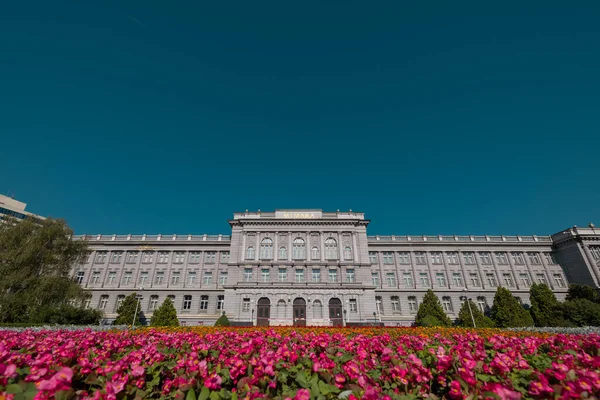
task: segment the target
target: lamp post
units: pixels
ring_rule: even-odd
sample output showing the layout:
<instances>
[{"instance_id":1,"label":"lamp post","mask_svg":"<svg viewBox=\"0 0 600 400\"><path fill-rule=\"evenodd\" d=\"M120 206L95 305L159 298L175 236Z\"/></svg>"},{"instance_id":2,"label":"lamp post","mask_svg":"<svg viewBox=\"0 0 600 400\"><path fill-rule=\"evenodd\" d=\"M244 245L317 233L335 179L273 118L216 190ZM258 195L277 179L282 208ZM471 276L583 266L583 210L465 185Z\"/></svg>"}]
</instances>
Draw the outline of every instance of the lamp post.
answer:
<instances>
[{"instance_id":1,"label":"lamp post","mask_svg":"<svg viewBox=\"0 0 600 400\"><path fill-rule=\"evenodd\" d=\"M467 302L470 314L474 327L475 328L476 328L476 324L474 318L470 304L470 302L468 296L467 297L468 289L464 287L463 291L465 294L465 301Z\"/></svg>"},{"instance_id":2,"label":"lamp post","mask_svg":"<svg viewBox=\"0 0 600 400\"><path fill-rule=\"evenodd\" d=\"M346 325L348 321L347 320L347 311L345 308L343 311L343 316L344 326Z\"/></svg>"},{"instance_id":3,"label":"lamp post","mask_svg":"<svg viewBox=\"0 0 600 400\"><path fill-rule=\"evenodd\" d=\"M135 327L135 322L137 317L138 309L140 306L141 298L141 294L140 295L136 295L137 299L136 307L132 323L132 327ZM141 293L143 290L143 287L139 286L141 287L139 289Z\"/></svg>"}]
</instances>

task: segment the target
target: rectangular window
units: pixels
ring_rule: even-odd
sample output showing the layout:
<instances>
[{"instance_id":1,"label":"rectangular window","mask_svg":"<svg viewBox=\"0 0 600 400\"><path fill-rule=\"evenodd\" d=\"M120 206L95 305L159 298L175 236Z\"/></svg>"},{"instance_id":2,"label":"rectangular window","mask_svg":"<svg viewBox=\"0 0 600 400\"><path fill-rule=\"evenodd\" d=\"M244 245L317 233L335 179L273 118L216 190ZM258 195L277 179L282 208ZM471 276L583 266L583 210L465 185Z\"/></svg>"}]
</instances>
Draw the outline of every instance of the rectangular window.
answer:
<instances>
[{"instance_id":1,"label":"rectangular window","mask_svg":"<svg viewBox=\"0 0 600 400\"><path fill-rule=\"evenodd\" d=\"M286 282L287 280L287 272L286 268L279 268L278 274L278 278L279 282Z\"/></svg>"},{"instance_id":2,"label":"rectangular window","mask_svg":"<svg viewBox=\"0 0 600 400\"><path fill-rule=\"evenodd\" d=\"M220 255L220 261L222 264L226 264L229 262L230 258L230 252L221 252Z\"/></svg>"},{"instance_id":3,"label":"rectangular window","mask_svg":"<svg viewBox=\"0 0 600 400\"><path fill-rule=\"evenodd\" d=\"M321 280L321 273L320 269L316 268L314 269L312 269L312 282L320 282Z\"/></svg>"},{"instance_id":4,"label":"rectangular window","mask_svg":"<svg viewBox=\"0 0 600 400\"><path fill-rule=\"evenodd\" d=\"M143 252L142 263L152 263L153 261L153 252L145 251Z\"/></svg>"},{"instance_id":5,"label":"rectangular window","mask_svg":"<svg viewBox=\"0 0 600 400\"><path fill-rule=\"evenodd\" d=\"M184 298L183 306L183 310L189 310L191 309L192 301L192 296L190 295L185 295Z\"/></svg>"},{"instance_id":6,"label":"rectangular window","mask_svg":"<svg viewBox=\"0 0 600 400\"><path fill-rule=\"evenodd\" d=\"M132 279L132 275L133 275L132 271L126 271L123 276L123 284L127 285L131 283Z\"/></svg>"},{"instance_id":7,"label":"rectangular window","mask_svg":"<svg viewBox=\"0 0 600 400\"><path fill-rule=\"evenodd\" d=\"M120 263L121 261L122 256L122 252L112 252L111 255L111 263Z\"/></svg>"},{"instance_id":8,"label":"rectangular window","mask_svg":"<svg viewBox=\"0 0 600 400\"><path fill-rule=\"evenodd\" d=\"M115 312L119 312L118 311L122 304L125 298L125 295L118 295L115 307Z\"/></svg>"},{"instance_id":9,"label":"rectangular window","mask_svg":"<svg viewBox=\"0 0 600 400\"><path fill-rule=\"evenodd\" d=\"M421 265L427 264L426 263L426 256L424 252L415 252L415 256L416 264Z\"/></svg>"},{"instance_id":10,"label":"rectangular window","mask_svg":"<svg viewBox=\"0 0 600 400\"><path fill-rule=\"evenodd\" d=\"M220 285L226 285L227 283L227 281L228 273L223 271L221 273L220 271L219 281Z\"/></svg>"},{"instance_id":11,"label":"rectangular window","mask_svg":"<svg viewBox=\"0 0 600 400\"><path fill-rule=\"evenodd\" d=\"M155 277L155 284L158 285L162 285L164 281L165 272L163 271L157 271Z\"/></svg>"},{"instance_id":12,"label":"rectangular window","mask_svg":"<svg viewBox=\"0 0 600 400\"><path fill-rule=\"evenodd\" d=\"M211 285L212 283L213 275L212 271L206 271L204 272L203 281L204 285Z\"/></svg>"},{"instance_id":13,"label":"rectangular window","mask_svg":"<svg viewBox=\"0 0 600 400\"><path fill-rule=\"evenodd\" d=\"M431 255L432 263L435 264L442 264L442 253L440 252L432 252Z\"/></svg>"},{"instance_id":14,"label":"rectangular window","mask_svg":"<svg viewBox=\"0 0 600 400\"><path fill-rule=\"evenodd\" d=\"M147 281L149 273L147 272L149 271L144 271L140 273L140 277L139 281L140 285L144 285Z\"/></svg>"},{"instance_id":15,"label":"rectangular window","mask_svg":"<svg viewBox=\"0 0 600 400\"><path fill-rule=\"evenodd\" d=\"M98 263L104 263L106 260L107 256L107 252L105 251L99 251L96 253L96 257L95 262Z\"/></svg>"},{"instance_id":16,"label":"rectangular window","mask_svg":"<svg viewBox=\"0 0 600 400\"><path fill-rule=\"evenodd\" d=\"M224 295L218 295L217 308L217 310L221 310L224 309Z\"/></svg>"},{"instance_id":17,"label":"rectangular window","mask_svg":"<svg viewBox=\"0 0 600 400\"><path fill-rule=\"evenodd\" d=\"M202 295L201 297L200 306L200 310L207 310L208 308L208 304L209 296L207 295Z\"/></svg>"},{"instance_id":18,"label":"rectangular window","mask_svg":"<svg viewBox=\"0 0 600 400\"><path fill-rule=\"evenodd\" d=\"M357 300L355 299L349 299L349 304L350 312L357 312Z\"/></svg>"},{"instance_id":19,"label":"rectangular window","mask_svg":"<svg viewBox=\"0 0 600 400\"><path fill-rule=\"evenodd\" d=\"M487 308L487 303L485 298L483 297L478 297L477 300L477 305L481 312L484 314Z\"/></svg>"},{"instance_id":20,"label":"rectangular window","mask_svg":"<svg viewBox=\"0 0 600 400\"><path fill-rule=\"evenodd\" d=\"M347 283L354 283L355 281L355 273L354 269L347 269L346 272L346 279Z\"/></svg>"},{"instance_id":21,"label":"rectangular window","mask_svg":"<svg viewBox=\"0 0 600 400\"><path fill-rule=\"evenodd\" d=\"M538 252L529 252L528 255L529 260L531 265L537 265L541 264L541 260Z\"/></svg>"},{"instance_id":22,"label":"rectangular window","mask_svg":"<svg viewBox=\"0 0 600 400\"><path fill-rule=\"evenodd\" d=\"M297 283L301 283L304 282L304 269L296 269L295 272L295 280Z\"/></svg>"},{"instance_id":23,"label":"rectangular window","mask_svg":"<svg viewBox=\"0 0 600 400\"><path fill-rule=\"evenodd\" d=\"M538 283L542 284L546 284L547 286L547 282L546 277L544 273L537 273L536 276Z\"/></svg>"},{"instance_id":24,"label":"rectangular window","mask_svg":"<svg viewBox=\"0 0 600 400\"><path fill-rule=\"evenodd\" d=\"M386 280L389 287L396 287L396 282L395 273L393 272L387 272L386 275Z\"/></svg>"},{"instance_id":25,"label":"rectangular window","mask_svg":"<svg viewBox=\"0 0 600 400\"><path fill-rule=\"evenodd\" d=\"M183 252L175 252L173 262L179 264L179 263L183 263L185 258L185 253Z\"/></svg>"},{"instance_id":26,"label":"rectangular window","mask_svg":"<svg viewBox=\"0 0 600 400\"><path fill-rule=\"evenodd\" d=\"M244 281L247 282L251 282L252 280L252 268L245 268L244 271Z\"/></svg>"},{"instance_id":27,"label":"rectangular window","mask_svg":"<svg viewBox=\"0 0 600 400\"><path fill-rule=\"evenodd\" d=\"M446 296L442 297L442 305L445 312L451 312L453 311L450 297Z\"/></svg>"},{"instance_id":28,"label":"rectangular window","mask_svg":"<svg viewBox=\"0 0 600 400\"><path fill-rule=\"evenodd\" d=\"M376 296L376 311L380 314L384 314L384 312L382 300L381 296Z\"/></svg>"},{"instance_id":29,"label":"rectangular window","mask_svg":"<svg viewBox=\"0 0 600 400\"><path fill-rule=\"evenodd\" d=\"M506 265L508 264L508 260L506 252L496 252L495 255L497 264L502 265Z\"/></svg>"},{"instance_id":30,"label":"rectangular window","mask_svg":"<svg viewBox=\"0 0 600 400\"><path fill-rule=\"evenodd\" d=\"M409 288L413 288L413 280L412 273L408 272L404 272L403 275L403 280L404 288L411 289Z\"/></svg>"},{"instance_id":31,"label":"rectangular window","mask_svg":"<svg viewBox=\"0 0 600 400\"><path fill-rule=\"evenodd\" d=\"M560 288L564 288L565 286L565 282L561 274L555 274L553 275L556 286Z\"/></svg>"},{"instance_id":32,"label":"rectangular window","mask_svg":"<svg viewBox=\"0 0 600 400\"><path fill-rule=\"evenodd\" d=\"M212 251L208 252L205 252L205 263L208 264L214 264L216 261L216 252Z\"/></svg>"},{"instance_id":33,"label":"rectangular window","mask_svg":"<svg viewBox=\"0 0 600 400\"><path fill-rule=\"evenodd\" d=\"M473 252L464 252L463 255L464 261L466 265L473 265L476 263L475 258L475 256Z\"/></svg>"},{"instance_id":34,"label":"rectangular window","mask_svg":"<svg viewBox=\"0 0 600 400\"><path fill-rule=\"evenodd\" d=\"M410 257L408 252L399 252L397 255L399 264L401 264L405 265L410 264Z\"/></svg>"},{"instance_id":35,"label":"rectangular window","mask_svg":"<svg viewBox=\"0 0 600 400\"><path fill-rule=\"evenodd\" d=\"M112 285L114 282L115 284L116 276L116 272L112 272L112 271L108 273L108 277L107 282Z\"/></svg>"},{"instance_id":36,"label":"rectangular window","mask_svg":"<svg viewBox=\"0 0 600 400\"><path fill-rule=\"evenodd\" d=\"M269 282L270 280L270 271L268 268L265 268L261 269L261 278L262 282Z\"/></svg>"},{"instance_id":37,"label":"rectangular window","mask_svg":"<svg viewBox=\"0 0 600 400\"><path fill-rule=\"evenodd\" d=\"M375 252L369 252L369 260L371 264L376 264L377 262L377 253Z\"/></svg>"},{"instance_id":38,"label":"rectangular window","mask_svg":"<svg viewBox=\"0 0 600 400\"><path fill-rule=\"evenodd\" d=\"M463 287L462 277L460 272L454 272L452 275L453 282L456 287Z\"/></svg>"},{"instance_id":39,"label":"rectangular window","mask_svg":"<svg viewBox=\"0 0 600 400\"><path fill-rule=\"evenodd\" d=\"M197 275L195 271L189 271L188 274L188 278L187 283L190 285L195 285L196 283L196 277Z\"/></svg>"},{"instance_id":40,"label":"rectangular window","mask_svg":"<svg viewBox=\"0 0 600 400\"><path fill-rule=\"evenodd\" d=\"M379 287L379 274L378 272L374 272L370 275L372 275L372 284L377 287Z\"/></svg>"},{"instance_id":41,"label":"rectangular window","mask_svg":"<svg viewBox=\"0 0 600 400\"><path fill-rule=\"evenodd\" d=\"M242 304L242 311L245 312L249 312L250 310L250 299L248 298L244 298Z\"/></svg>"},{"instance_id":42,"label":"rectangular window","mask_svg":"<svg viewBox=\"0 0 600 400\"><path fill-rule=\"evenodd\" d=\"M180 281L180 279L181 273L178 271L173 271L171 277L171 284L174 285L178 285Z\"/></svg>"},{"instance_id":43,"label":"rectangular window","mask_svg":"<svg viewBox=\"0 0 600 400\"><path fill-rule=\"evenodd\" d=\"M84 279L84 274L86 274L82 271L78 271L75 280L78 284L82 284Z\"/></svg>"},{"instance_id":44,"label":"rectangular window","mask_svg":"<svg viewBox=\"0 0 600 400\"><path fill-rule=\"evenodd\" d=\"M469 277L470 281L472 287L480 287L479 277L477 273L469 273Z\"/></svg>"},{"instance_id":45,"label":"rectangular window","mask_svg":"<svg viewBox=\"0 0 600 400\"><path fill-rule=\"evenodd\" d=\"M168 263L169 256L169 252L165 252L163 251L158 253L158 260L157 262L162 264L167 263Z\"/></svg>"},{"instance_id":46,"label":"rectangular window","mask_svg":"<svg viewBox=\"0 0 600 400\"><path fill-rule=\"evenodd\" d=\"M129 251L128 253L127 251L127 257L126 262L131 264L132 263L136 263L137 261L138 256L138 252L133 252Z\"/></svg>"},{"instance_id":47,"label":"rectangular window","mask_svg":"<svg viewBox=\"0 0 600 400\"><path fill-rule=\"evenodd\" d=\"M511 274L509 273L505 273L501 276L503 276L503 281L505 286L508 287L512 287L514 286Z\"/></svg>"},{"instance_id":48,"label":"rectangular window","mask_svg":"<svg viewBox=\"0 0 600 400\"><path fill-rule=\"evenodd\" d=\"M107 295L102 295L100 298L99 309L105 309L107 308L108 300L109 296Z\"/></svg>"},{"instance_id":49,"label":"rectangular window","mask_svg":"<svg viewBox=\"0 0 600 400\"><path fill-rule=\"evenodd\" d=\"M492 273L486 273L486 279L489 287L496 287L497 285L495 277L496 276Z\"/></svg>"},{"instance_id":50,"label":"rectangular window","mask_svg":"<svg viewBox=\"0 0 600 400\"><path fill-rule=\"evenodd\" d=\"M556 259L555 253L549 252L545 252L547 253L544 253L546 260L547 263L551 265L559 264L558 263Z\"/></svg>"},{"instance_id":51,"label":"rectangular window","mask_svg":"<svg viewBox=\"0 0 600 400\"><path fill-rule=\"evenodd\" d=\"M492 261L490 252L479 252L481 263L483 265L491 265L492 263Z\"/></svg>"},{"instance_id":52,"label":"rectangular window","mask_svg":"<svg viewBox=\"0 0 600 400\"><path fill-rule=\"evenodd\" d=\"M424 273L420 273L419 275L420 279L420 283L422 287L430 287L429 278L428 274L426 272Z\"/></svg>"},{"instance_id":53,"label":"rectangular window","mask_svg":"<svg viewBox=\"0 0 600 400\"><path fill-rule=\"evenodd\" d=\"M448 263L451 265L459 265L458 254L457 252L448 252L447 255L448 259Z\"/></svg>"},{"instance_id":54,"label":"rectangular window","mask_svg":"<svg viewBox=\"0 0 600 400\"><path fill-rule=\"evenodd\" d=\"M400 312L400 306L399 297L397 296L392 296L391 299L391 307L393 312Z\"/></svg>"},{"instance_id":55,"label":"rectangular window","mask_svg":"<svg viewBox=\"0 0 600 400\"><path fill-rule=\"evenodd\" d=\"M438 272L440 273L436 273L436 277L437 285L440 286L446 286L445 274L442 272Z\"/></svg>"},{"instance_id":56,"label":"rectangular window","mask_svg":"<svg viewBox=\"0 0 600 400\"><path fill-rule=\"evenodd\" d=\"M85 263L90 263L92 260L92 252L87 252L85 256Z\"/></svg>"},{"instance_id":57,"label":"rectangular window","mask_svg":"<svg viewBox=\"0 0 600 400\"><path fill-rule=\"evenodd\" d=\"M329 269L328 274L328 279L330 283L334 283L337 282L337 270L335 269Z\"/></svg>"},{"instance_id":58,"label":"rectangular window","mask_svg":"<svg viewBox=\"0 0 600 400\"><path fill-rule=\"evenodd\" d=\"M599 260L600 260L600 246L595 245L591 245L590 244L589 249L594 259ZM552 264L556 264L555 260ZM553 253L550 254L553 255Z\"/></svg>"},{"instance_id":59,"label":"rectangular window","mask_svg":"<svg viewBox=\"0 0 600 400\"><path fill-rule=\"evenodd\" d=\"M523 286L526 287L530 287L531 285L529 274L525 273L520 273L519 276L520 281Z\"/></svg>"},{"instance_id":60,"label":"rectangular window","mask_svg":"<svg viewBox=\"0 0 600 400\"><path fill-rule=\"evenodd\" d=\"M516 265L524 265L524 261L523 254L522 252L512 252L511 255L513 262Z\"/></svg>"},{"instance_id":61,"label":"rectangular window","mask_svg":"<svg viewBox=\"0 0 600 400\"><path fill-rule=\"evenodd\" d=\"M201 252L197 251L194 251L189 253L189 263L196 264L194 263L199 263L200 261Z\"/></svg>"},{"instance_id":62,"label":"rectangular window","mask_svg":"<svg viewBox=\"0 0 600 400\"><path fill-rule=\"evenodd\" d=\"M393 264L393 253L391 252L383 252L383 263L389 265Z\"/></svg>"},{"instance_id":63,"label":"rectangular window","mask_svg":"<svg viewBox=\"0 0 600 400\"><path fill-rule=\"evenodd\" d=\"M153 311L157 309L158 307L158 297L157 295L153 295L150 297L149 310L149 311Z\"/></svg>"},{"instance_id":64,"label":"rectangular window","mask_svg":"<svg viewBox=\"0 0 600 400\"><path fill-rule=\"evenodd\" d=\"M412 296L408 297L408 304L410 313L413 314L417 312L418 311L418 307L416 298L417 297Z\"/></svg>"}]
</instances>

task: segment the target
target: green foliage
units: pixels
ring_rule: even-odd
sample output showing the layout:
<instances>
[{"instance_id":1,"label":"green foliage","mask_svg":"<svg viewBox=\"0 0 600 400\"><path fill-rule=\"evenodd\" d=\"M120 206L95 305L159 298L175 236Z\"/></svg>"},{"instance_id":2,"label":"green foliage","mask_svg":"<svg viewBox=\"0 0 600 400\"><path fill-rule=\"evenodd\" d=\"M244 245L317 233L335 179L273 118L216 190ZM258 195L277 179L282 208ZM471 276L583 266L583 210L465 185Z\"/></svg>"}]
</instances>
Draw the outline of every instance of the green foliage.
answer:
<instances>
[{"instance_id":1,"label":"green foliage","mask_svg":"<svg viewBox=\"0 0 600 400\"><path fill-rule=\"evenodd\" d=\"M41 308L34 313L32 317L32 322L49 324L72 325L98 325L101 319L104 315L102 311L94 309L86 309L66 304L59 307L51 308L45 307Z\"/></svg>"},{"instance_id":2,"label":"green foliage","mask_svg":"<svg viewBox=\"0 0 600 400\"><path fill-rule=\"evenodd\" d=\"M499 287L495 295L493 305L491 311L491 317L497 327L501 328L516 327L525 327L534 325L533 319L528 311L524 309L518 301L507 288Z\"/></svg>"},{"instance_id":3,"label":"green foliage","mask_svg":"<svg viewBox=\"0 0 600 400\"><path fill-rule=\"evenodd\" d=\"M422 324L425 322L431 323L432 320L425 321L425 318L428 316L434 317L440 324L434 326L451 326L452 324L451 320L448 317L443 309L439 299L432 290L428 290L424 297L422 302L419 307L416 317L416 322L415 320L417 326L426 326Z\"/></svg>"},{"instance_id":4,"label":"green foliage","mask_svg":"<svg viewBox=\"0 0 600 400\"><path fill-rule=\"evenodd\" d=\"M596 303L600 303L600 297L597 291L593 288L587 285L570 284L566 298L567 302L568 301L579 299L585 299Z\"/></svg>"},{"instance_id":5,"label":"green foliage","mask_svg":"<svg viewBox=\"0 0 600 400\"><path fill-rule=\"evenodd\" d=\"M122 303L117 310L117 317L113 323L115 325L135 325L142 325L140 319L142 315L141 306L138 301L137 296L135 292L133 292L124 299ZM135 315L135 322L133 321Z\"/></svg>"},{"instance_id":6,"label":"green foliage","mask_svg":"<svg viewBox=\"0 0 600 400\"><path fill-rule=\"evenodd\" d=\"M530 312L536 327L545 327L562 326L556 324L565 324L562 320L562 313L560 309L560 304L551 289L545 284L533 284L530 289L530 297L531 305Z\"/></svg>"},{"instance_id":7,"label":"green foliage","mask_svg":"<svg viewBox=\"0 0 600 400\"><path fill-rule=\"evenodd\" d=\"M87 245L85 241L72 240L72 231L63 220L49 219L43 220L26 219L19 222L9 219L0 224L0 322L31 322L40 308L55 309L65 306L74 300L78 301L84 298L85 292L70 276L72 266L86 255Z\"/></svg>"},{"instance_id":8,"label":"green foliage","mask_svg":"<svg viewBox=\"0 0 600 400\"><path fill-rule=\"evenodd\" d=\"M477 328L489 328L494 327L494 323L489 317L485 316L472 300L468 300L468 304L466 301L463 302L460 310L458 316L457 325L463 327L473 327L473 319L475 319L475 323ZM471 313L472 311L473 317L471 319ZM471 311L469 309L469 304L470 304Z\"/></svg>"},{"instance_id":9,"label":"green foliage","mask_svg":"<svg viewBox=\"0 0 600 400\"><path fill-rule=\"evenodd\" d=\"M177 317L177 313L172 301L168 296L159 308L154 311L150 321L150 326L179 326L179 321Z\"/></svg>"},{"instance_id":10,"label":"green foliage","mask_svg":"<svg viewBox=\"0 0 600 400\"><path fill-rule=\"evenodd\" d=\"M215 326L230 326L230 322L224 312L217 320L215 323Z\"/></svg>"},{"instance_id":11,"label":"green foliage","mask_svg":"<svg viewBox=\"0 0 600 400\"><path fill-rule=\"evenodd\" d=\"M420 326L427 327L437 327L444 326L444 325L440 320L435 317L431 315L426 315L421 321L421 322Z\"/></svg>"},{"instance_id":12,"label":"green foliage","mask_svg":"<svg viewBox=\"0 0 600 400\"><path fill-rule=\"evenodd\" d=\"M561 307L564 319L569 321L572 325L580 327L585 326L600 326L600 304L596 303L584 298L578 298L573 300L565 301Z\"/></svg>"}]
</instances>

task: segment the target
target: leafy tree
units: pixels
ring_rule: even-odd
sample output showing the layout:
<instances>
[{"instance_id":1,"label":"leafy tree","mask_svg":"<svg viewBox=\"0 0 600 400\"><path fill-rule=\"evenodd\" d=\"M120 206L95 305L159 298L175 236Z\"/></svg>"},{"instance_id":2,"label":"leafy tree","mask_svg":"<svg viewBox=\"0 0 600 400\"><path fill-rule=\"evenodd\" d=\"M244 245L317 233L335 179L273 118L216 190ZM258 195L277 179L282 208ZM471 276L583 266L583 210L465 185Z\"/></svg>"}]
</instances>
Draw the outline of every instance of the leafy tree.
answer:
<instances>
[{"instance_id":1,"label":"leafy tree","mask_svg":"<svg viewBox=\"0 0 600 400\"><path fill-rule=\"evenodd\" d=\"M545 284L533 284L530 289L530 297L531 305L530 312L536 326L541 327L545 327L560 326L561 322L561 317L562 313L560 309L560 304L551 289Z\"/></svg>"},{"instance_id":2,"label":"leafy tree","mask_svg":"<svg viewBox=\"0 0 600 400\"><path fill-rule=\"evenodd\" d=\"M443 322L431 315L426 315L421 321L420 326L427 327L437 327L444 326Z\"/></svg>"},{"instance_id":3,"label":"leafy tree","mask_svg":"<svg viewBox=\"0 0 600 400\"><path fill-rule=\"evenodd\" d=\"M38 310L33 314L31 322L38 323L52 324L69 325L98 325L101 319L104 315L102 311L94 309L87 309L66 304L56 308L49 308L45 307Z\"/></svg>"},{"instance_id":4,"label":"leafy tree","mask_svg":"<svg viewBox=\"0 0 600 400\"><path fill-rule=\"evenodd\" d=\"M63 220L49 218L44 220L32 219L17 221L9 218L0 224L0 322L28 322L34 317L34 313L41 308L49 309L62 307L73 301L81 301L86 293L70 276L72 266L87 254L87 242L72 239L73 232Z\"/></svg>"},{"instance_id":5,"label":"leafy tree","mask_svg":"<svg viewBox=\"0 0 600 400\"><path fill-rule=\"evenodd\" d=\"M442 307L439 299L432 290L428 290L424 297L422 302L420 305L417 313L415 322L417 326L424 326L423 323L433 321L430 319L425 322L425 317L430 316L436 318L439 322L440 326L451 326L452 322L446 314Z\"/></svg>"},{"instance_id":6,"label":"leafy tree","mask_svg":"<svg viewBox=\"0 0 600 400\"><path fill-rule=\"evenodd\" d=\"M150 321L150 326L179 326L179 322L176 310L171 299L168 296L163 302L159 308L154 311Z\"/></svg>"},{"instance_id":7,"label":"leafy tree","mask_svg":"<svg viewBox=\"0 0 600 400\"><path fill-rule=\"evenodd\" d=\"M223 314L219 317L215 323L215 326L230 326L230 322L228 318L223 311Z\"/></svg>"},{"instance_id":8,"label":"leafy tree","mask_svg":"<svg viewBox=\"0 0 600 400\"><path fill-rule=\"evenodd\" d=\"M507 288L499 287L495 295L493 305L491 311L491 317L497 327L501 328L516 327L525 327L534 325L533 319L528 311L524 309L518 301Z\"/></svg>"},{"instance_id":9,"label":"leafy tree","mask_svg":"<svg viewBox=\"0 0 600 400\"><path fill-rule=\"evenodd\" d=\"M597 291L593 288L587 285L571 284L570 283L566 299L568 301L579 299L584 299L588 300L592 302L600 303L600 297Z\"/></svg>"},{"instance_id":10,"label":"leafy tree","mask_svg":"<svg viewBox=\"0 0 600 400\"><path fill-rule=\"evenodd\" d=\"M133 325L142 325L141 320L143 317L141 309L141 304L138 304L137 294L133 292L124 299L122 303L117 310L117 317L114 322L114 325ZM135 322L134 320L135 315Z\"/></svg>"},{"instance_id":11,"label":"leafy tree","mask_svg":"<svg viewBox=\"0 0 600 400\"><path fill-rule=\"evenodd\" d=\"M562 304L561 308L563 312L564 318L576 326L600 326L600 305L585 298L577 298L577 299L566 301Z\"/></svg>"},{"instance_id":12,"label":"leafy tree","mask_svg":"<svg viewBox=\"0 0 600 400\"><path fill-rule=\"evenodd\" d=\"M463 302L460 310L458 316L457 325L463 327L473 327L473 319L474 319L477 328L489 328L494 326L493 321L489 317L485 316L470 298L468 301ZM471 316L471 311L473 315L472 319ZM470 305L470 311L469 308L469 303Z\"/></svg>"}]
</instances>

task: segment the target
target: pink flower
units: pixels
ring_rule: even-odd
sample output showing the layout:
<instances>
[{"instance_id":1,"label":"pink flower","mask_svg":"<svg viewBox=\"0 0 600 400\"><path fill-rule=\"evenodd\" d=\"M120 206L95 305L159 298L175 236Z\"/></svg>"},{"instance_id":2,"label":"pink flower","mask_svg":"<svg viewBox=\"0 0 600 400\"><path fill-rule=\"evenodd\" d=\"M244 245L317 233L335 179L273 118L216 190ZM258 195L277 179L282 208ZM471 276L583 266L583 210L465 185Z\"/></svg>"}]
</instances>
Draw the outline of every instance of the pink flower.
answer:
<instances>
[{"instance_id":1,"label":"pink flower","mask_svg":"<svg viewBox=\"0 0 600 400\"><path fill-rule=\"evenodd\" d=\"M212 373L204 383L205 386L212 390L219 390L221 385L222 379L218 374Z\"/></svg>"},{"instance_id":2,"label":"pink flower","mask_svg":"<svg viewBox=\"0 0 600 400\"><path fill-rule=\"evenodd\" d=\"M310 400L310 391L307 389L299 389L294 397L294 400Z\"/></svg>"},{"instance_id":3,"label":"pink flower","mask_svg":"<svg viewBox=\"0 0 600 400\"><path fill-rule=\"evenodd\" d=\"M448 394L448 396L452 399L461 399L465 397L462 393L461 384L457 381L455 380L451 382L450 386L450 390Z\"/></svg>"},{"instance_id":4,"label":"pink flower","mask_svg":"<svg viewBox=\"0 0 600 400\"><path fill-rule=\"evenodd\" d=\"M133 376L138 377L144 375L145 371L145 369L141 366L137 366L133 368L132 371Z\"/></svg>"}]
</instances>

